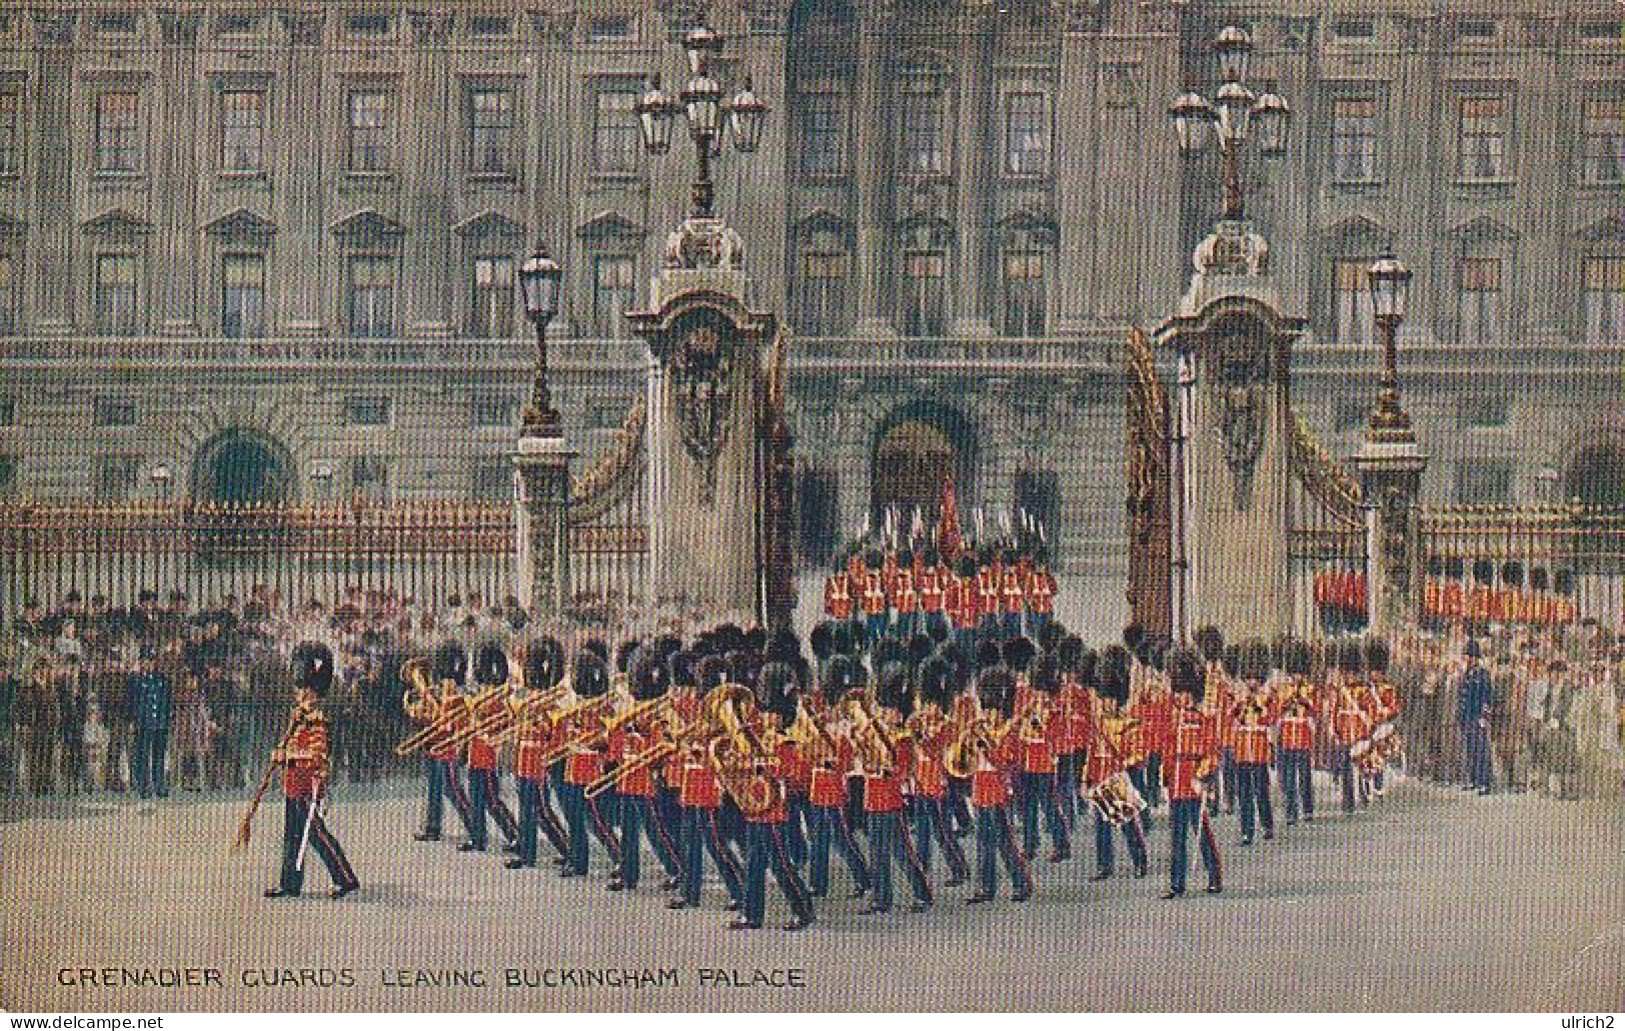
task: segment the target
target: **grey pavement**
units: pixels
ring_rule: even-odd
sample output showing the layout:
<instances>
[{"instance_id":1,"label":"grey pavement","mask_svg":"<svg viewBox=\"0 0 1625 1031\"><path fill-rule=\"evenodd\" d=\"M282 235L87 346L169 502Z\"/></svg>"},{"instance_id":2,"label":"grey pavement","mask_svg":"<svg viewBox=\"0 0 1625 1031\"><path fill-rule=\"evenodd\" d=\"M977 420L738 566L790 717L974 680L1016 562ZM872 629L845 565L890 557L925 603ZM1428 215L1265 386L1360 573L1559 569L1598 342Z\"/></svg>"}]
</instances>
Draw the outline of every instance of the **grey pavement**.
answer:
<instances>
[{"instance_id":1,"label":"grey pavement","mask_svg":"<svg viewBox=\"0 0 1625 1031\"><path fill-rule=\"evenodd\" d=\"M234 859L225 852L245 803L238 797L172 799L149 814L104 796L47 806L14 804L0 827L0 1008L25 1011L719 1009L1445 1010L1625 1010L1625 864L1619 800L1562 803L1528 795L1482 797L1405 781L1363 813L1283 829L1277 840L1238 848L1234 816L1218 820L1227 880L1225 894L1159 901L1166 878L1165 820L1152 836L1153 876L1090 883L1092 838L1081 839L1069 864L1039 863L1039 895L1027 904L965 905L965 890L941 891L933 911L864 917L840 873L811 930L727 932L720 888L709 884L704 909L670 912L648 878L638 893L608 894L602 868L588 880L561 880L549 870L505 871L498 855L458 855L453 842L414 843L418 800L405 785L366 791L340 785L332 820L365 885L340 903L326 899L327 878L314 857L304 899L268 902L259 893L272 880L282 824L279 798L262 810L250 848ZM145 977L182 979L180 987L121 983ZM769 923L786 919L781 899L770 898Z\"/></svg>"}]
</instances>

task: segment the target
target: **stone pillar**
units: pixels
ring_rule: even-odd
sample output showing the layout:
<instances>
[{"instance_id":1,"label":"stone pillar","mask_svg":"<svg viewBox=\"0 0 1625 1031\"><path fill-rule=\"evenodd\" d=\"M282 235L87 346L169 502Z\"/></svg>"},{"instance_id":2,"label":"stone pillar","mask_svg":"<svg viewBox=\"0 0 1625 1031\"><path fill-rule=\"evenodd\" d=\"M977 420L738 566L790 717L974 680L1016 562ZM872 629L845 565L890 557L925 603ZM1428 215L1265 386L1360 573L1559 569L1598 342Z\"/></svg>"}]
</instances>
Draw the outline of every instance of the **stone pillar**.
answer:
<instances>
[{"instance_id":1,"label":"stone pillar","mask_svg":"<svg viewBox=\"0 0 1625 1031\"><path fill-rule=\"evenodd\" d=\"M570 554L568 525L570 484L570 463L575 456L562 437L523 435L513 456L518 490L516 529L518 560L519 597L533 620L545 620L567 611L571 598Z\"/></svg>"},{"instance_id":2,"label":"stone pillar","mask_svg":"<svg viewBox=\"0 0 1625 1031\"><path fill-rule=\"evenodd\" d=\"M446 67L446 49L451 27L450 14L414 12L410 15L412 38L407 60L403 124L408 136L401 165L409 231L404 242L404 280L407 309L406 335L413 337L445 338L451 336L449 281L452 169L448 132L454 103Z\"/></svg>"},{"instance_id":3,"label":"stone pillar","mask_svg":"<svg viewBox=\"0 0 1625 1031\"><path fill-rule=\"evenodd\" d=\"M988 159L992 149L986 115L990 103L991 33L982 8L977 7L961 13L962 37L956 108L957 122L954 144L956 175L956 218L959 238L956 243L955 336L991 337L994 331L988 315L990 308L985 272L988 253L988 191L993 178Z\"/></svg>"},{"instance_id":4,"label":"stone pillar","mask_svg":"<svg viewBox=\"0 0 1625 1031\"><path fill-rule=\"evenodd\" d=\"M74 80L72 43L75 13L34 12L39 69L32 140L37 141L33 209L27 228L27 263L31 295L28 306L36 331L43 335L67 335L73 330L74 269L72 239L74 224L72 134L62 128L74 124L71 109Z\"/></svg>"},{"instance_id":5,"label":"stone pillar","mask_svg":"<svg viewBox=\"0 0 1625 1031\"><path fill-rule=\"evenodd\" d=\"M754 0L746 6L750 34L743 41L743 57L737 75L751 74L755 93L768 106L769 116L757 153L742 155L730 148L724 151L722 169L729 192L722 194L721 210L738 213L738 224L749 243L748 268L752 301L771 311L787 311L786 284L787 223L784 193L790 111L786 88L787 5L773 0ZM738 87L739 81L728 81L723 87L730 92Z\"/></svg>"},{"instance_id":6,"label":"stone pillar","mask_svg":"<svg viewBox=\"0 0 1625 1031\"><path fill-rule=\"evenodd\" d=\"M857 318L853 335L872 338L896 336L890 312L882 309L889 235L885 217L885 200L889 182L886 132L885 59L883 34L891 29L889 19L884 16L884 3L868 2L859 3L854 117L856 133L854 177L857 194Z\"/></svg>"},{"instance_id":7,"label":"stone pillar","mask_svg":"<svg viewBox=\"0 0 1625 1031\"><path fill-rule=\"evenodd\" d=\"M197 187L197 147L202 135L196 119L196 39L200 15L195 12L163 11L158 18L163 40L159 81L158 130L154 135L153 181L165 185L154 192L158 228L156 254L158 274L152 278L157 294L158 332L165 335L195 335L199 329L197 306L198 264Z\"/></svg>"},{"instance_id":8,"label":"stone pillar","mask_svg":"<svg viewBox=\"0 0 1625 1031\"><path fill-rule=\"evenodd\" d=\"M1058 317L1055 330L1061 335L1074 335L1083 332L1091 321L1091 286L1094 282L1095 197L1094 170L1096 91L1098 68L1095 31L1097 14L1092 3L1075 2L1062 5L1063 20L1055 111L1054 146L1056 182L1064 185L1056 191L1059 238L1057 248Z\"/></svg>"},{"instance_id":9,"label":"stone pillar","mask_svg":"<svg viewBox=\"0 0 1625 1031\"><path fill-rule=\"evenodd\" d=\"M323 200L323 104L324 98L321 53L323 18L321 11L284 11L282 16L289 49L280 122L282 143L275 180L282 204L277 246L278 268L273 280L279 284L278 317L287 334L297 336L318 336L324 331L324 298L330 292L325 259L328 252Z\"/></svg>"},{"instance_id":10,"label":"stone pillar","mask_svg":"<svg viewBox=\"0 0 1625 1031\"><path fill-rule=\"evenodd\" d=\"M1419 494L1426 458L1415 441L1388 442L1369 437L1351 460L1359 472L1367 508L1368 549L1367 566L1368 621L1371 632L1384 635L1416 627L1421 612L1423 579L1421 564Z\"/></svg>"}]
</instances>

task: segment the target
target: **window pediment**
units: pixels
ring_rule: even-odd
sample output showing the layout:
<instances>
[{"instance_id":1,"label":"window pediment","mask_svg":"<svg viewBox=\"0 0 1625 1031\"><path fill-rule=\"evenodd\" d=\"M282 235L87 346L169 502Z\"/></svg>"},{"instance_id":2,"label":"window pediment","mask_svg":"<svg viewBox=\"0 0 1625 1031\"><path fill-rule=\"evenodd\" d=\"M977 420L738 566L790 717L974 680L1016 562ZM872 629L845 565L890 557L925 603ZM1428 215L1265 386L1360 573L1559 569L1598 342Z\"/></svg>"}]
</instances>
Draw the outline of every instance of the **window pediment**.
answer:
<instances>
[{"instance_id":1,"label":"window pediment","mask_svg":"<svg viewBox=\"0 0 1625 1031\"><path fill-rule=\"evenodd\" d=\"M385 240L392 241L405 233L405 226L382 215L374 209L366 208L355 212L334 223L331 230L335 236L351 241Z\"/></svg>"},{"instance_id":2,"label":"window pediment","mask_svg":"<svg viewBox=\"0 0 1625 1031\"><path fill-rule=\"evenodd\" d=\"M619 242L637 239L646 235L643 227L620 213L609 210L602 210L577 227L577 235L585 241L594 242Z\"/></svg>"},{"instance_id":3,"label":"window pediment","mask_svg":"<svg viewBox=\"0 0 1625 1031\"><path fill-rule=\"evenodd\" d=\"M1520 235L1512 228L1489 216L1478 216L1451 228L1448 233L1451 238L1464 245L1476 245L1491 246L1499 244L1516 244Z\"/></svg>"},{"instance_id":4,"label":"window pediment","mask_svg":"<svg viewBox=\"0 0 1625 1031\"><path fill-rule=\"evenodd\" d=\"M204 225L204 231L213 236L225 239L263 240L275 234L277 227L274 222L246 208L237 208Z\"/></svg>"},{"instance_id":5,"label":"window pediment","mask_svg":"<svg viewBox=\"0 0 1625 1031\"><path fill-rule=\"evenodd\" d=\"M524 226L510 218L493 210L486 210L453 225L453 231L464 238L485 238L509 241L522 241L526 235Z\"/></svg>"},{"instance_id":6,"label":"window pediment","mask_svg":"<svg viewBox=\"0 0 1625 1031\"><path fill-rule=\"evenodd\" d=\"M152 224L142 217L124 209L116 208L94 217L83 223L81 229L86 235L113 237L125 237L146 235L152 231Z\"/></svg>"}]
</instances>

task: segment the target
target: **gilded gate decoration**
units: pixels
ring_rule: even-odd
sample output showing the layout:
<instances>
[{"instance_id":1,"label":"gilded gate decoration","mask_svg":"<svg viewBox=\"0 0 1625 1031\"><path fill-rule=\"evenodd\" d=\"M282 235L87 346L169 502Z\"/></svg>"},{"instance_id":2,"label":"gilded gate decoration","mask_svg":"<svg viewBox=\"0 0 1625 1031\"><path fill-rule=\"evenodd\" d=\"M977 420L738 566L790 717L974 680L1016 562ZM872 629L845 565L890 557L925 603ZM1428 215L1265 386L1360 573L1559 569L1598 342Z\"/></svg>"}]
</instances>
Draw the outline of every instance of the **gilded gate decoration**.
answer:
<instances>
[{"instance_id":1,"label":"gilded gate decoration","mask_svg":"<svg viewBox=\"0 0 1625 1031\"><path fill-rule=\"evenodd\" d=\"M1332 633L1362 629L1367 623L1368 545L1365 500L1360 484L1342 464L1325 450L1300 414L1293 412L1288 456L1289 480L1289 575L1292 587L1294 629L1301 634Z\"/></svg>"},{"instance_id":2,"label":"gilded gate decoration","mask_svg":"<svg viewBox=\"0 0 1625 1031\"><path fill-rule=\"evenodd\" d=\"M1132 621L1157 635L1171 635L1173 623L1171 581L1172 557L1168 390L1157 375L1153 345L1143 330L1131 329L1126 350L1127 370L1127 446L1126 459L1129 542L1127 596Z\"/></svg>"}]
</instances>

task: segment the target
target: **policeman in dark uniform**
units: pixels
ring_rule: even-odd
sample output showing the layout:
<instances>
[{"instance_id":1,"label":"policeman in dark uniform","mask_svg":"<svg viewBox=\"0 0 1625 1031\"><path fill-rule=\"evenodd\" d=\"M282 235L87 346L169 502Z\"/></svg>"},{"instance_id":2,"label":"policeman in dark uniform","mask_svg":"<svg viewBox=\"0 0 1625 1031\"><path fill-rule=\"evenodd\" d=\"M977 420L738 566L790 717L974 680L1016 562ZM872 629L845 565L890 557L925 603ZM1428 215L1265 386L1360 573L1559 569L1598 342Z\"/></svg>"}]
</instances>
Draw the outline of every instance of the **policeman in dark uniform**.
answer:
<instances>
[{"instance_id":1,"label":"policeman in dark uniform","mask_svg":"<svg viewBox=\"0 0 1625 1031\"><path fill-rule=\"evenodd\" d=\"M320 703L330 689L333 672L333 656L327 646L306 641L295 649L293 660L296 693L294 708L284 746L273 753L273 761L283 764L283 790L285 798L284 839L279 883L263 892L266 898L297 897L302 890L304 849L313 847L326 866L334 885L329 897L340 899L359 888L358 880L339 843L326 826L320 809L329 775L330 738L328 721Z\"/></svg>"}]
</instances>

